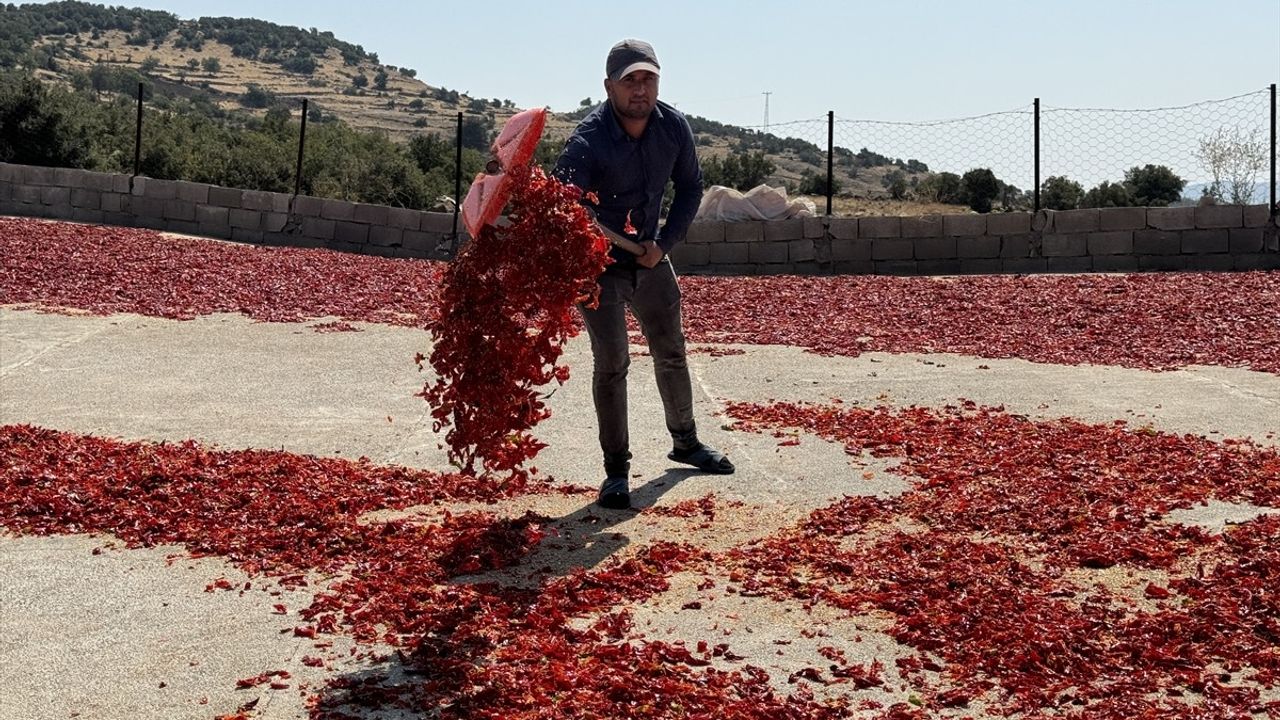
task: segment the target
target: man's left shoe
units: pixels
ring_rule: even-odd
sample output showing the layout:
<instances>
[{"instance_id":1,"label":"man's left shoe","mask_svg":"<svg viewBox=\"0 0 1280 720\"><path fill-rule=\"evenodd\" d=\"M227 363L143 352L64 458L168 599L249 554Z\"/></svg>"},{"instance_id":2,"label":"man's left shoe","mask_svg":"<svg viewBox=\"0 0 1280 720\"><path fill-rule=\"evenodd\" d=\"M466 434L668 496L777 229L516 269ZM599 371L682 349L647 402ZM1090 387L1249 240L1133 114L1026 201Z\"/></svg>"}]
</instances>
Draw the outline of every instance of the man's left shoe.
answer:
<instances>
[{"instance_id":1,"label":"man's left shoe","mask_svg":"<svg viewBox=\"0 0 1280 720\"><path fill-rule=\"evenodd\" d=\"M695 447L686 450L674 449L668 454L668 458L673 461L691 465L706 473L726 475L734 473L735 467L723 453L702 443Z\"/></svg>"},{"instance_id":2,"label":"man's left shoe","mask_svg":"<svg viewBox=\"0 0 1280 720\"><path fill-rule=\"evenodd\" d=\"M605 479L601 486L597 501L598 506L608 509L625 510L631 507L627 477L612 476Z\"/></svg>"}]
</instances>

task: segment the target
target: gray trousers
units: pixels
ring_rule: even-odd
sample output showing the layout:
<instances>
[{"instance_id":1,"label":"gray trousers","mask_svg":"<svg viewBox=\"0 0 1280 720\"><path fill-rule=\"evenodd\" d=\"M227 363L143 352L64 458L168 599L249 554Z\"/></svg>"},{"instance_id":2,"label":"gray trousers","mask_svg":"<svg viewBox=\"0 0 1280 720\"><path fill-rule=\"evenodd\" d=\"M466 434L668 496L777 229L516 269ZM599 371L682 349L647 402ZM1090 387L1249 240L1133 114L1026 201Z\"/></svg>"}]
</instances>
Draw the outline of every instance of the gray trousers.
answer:
<instances>
[{"instance_id":1,"label":"gray trousers","mask_svg":"<svg viewBox=\"0 0 1280 720\"><path fill-rule=\"evenodd\" d=\"M686 448L697 444L691 389L682 324L680 292L671 263L665 259L653 268L609 268L599 279L601 290L599 306L594 310L579 306L591 343L593 355L593 396L606 472L610 476L626 475L630 460L627 397L627 377L630 361L625 310L629 307L636 318L647 341L652 356L658 389L663 403L666 424L676 447Z\"/></svg>"}]
</instances>

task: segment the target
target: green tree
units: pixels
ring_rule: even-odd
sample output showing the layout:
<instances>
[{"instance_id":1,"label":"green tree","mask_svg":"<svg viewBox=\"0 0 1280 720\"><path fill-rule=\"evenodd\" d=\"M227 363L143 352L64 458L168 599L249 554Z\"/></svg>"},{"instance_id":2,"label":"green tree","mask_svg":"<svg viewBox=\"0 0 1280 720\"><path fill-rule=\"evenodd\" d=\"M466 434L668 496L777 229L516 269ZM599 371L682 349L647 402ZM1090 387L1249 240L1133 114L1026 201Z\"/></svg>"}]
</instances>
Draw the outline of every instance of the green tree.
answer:
<instances>
[{"instance_id":1,"label":"green tree","mask_svg":"<svg viewBox=\"0 0 1280 720\"><path fill-rule=\"evenodd\" d=\"M0 79L0 161L19 164L66 167L92 167L90 151L91 143L90 136L82 122L86 110L72 101L71 96L62 91L52 91L34 78L28 77L6 76Z\"/></svg>"},{"instance_id":2,"label":"green tree","mask_svg":"<svg viewBox=\"0 0 1280 720\"><path fill-rule=\"evenodd\" d=\"M827 179L825 173L818 174L805 169L802 173L797 190L798 194L819 196L826 197L827 193ZM842 186L839 177L832 177L832 195L840 192Z\"/></svg>"},{"instance_id":3,"label":"green tree","mask_svg":"<svg viewBox=\"0 0 1280 720\"><path fill-rule=\"evenodd\" d=\"M414 135L409 141L407 148L408 155L423 173L429 173L437 168L447 166L452 167L454 163L452 144L446 142L436 133Z\"/></svg>"},{"instance_id":4,"label":"green tree","mask_svg":"<svg viewBox=\"0 0 1280 720\"><path fill-rule=\"evenodd\" d=\"M991 212L992 202L999 194L1000 183L992 171L987 168L976 168L965 173L961 178L962 194L967 205L976 212L983 213Z\"/></svg>"},{"instance_id":5,"label":"green tree","mask_svg":"<svg viewBox=\"0 0 1280 720\"><path fill-rule=\"evenodd\" d=\"M154 56L147 56L141 63L139 67L140 71L145 75L152 75L156 72L160 65L160 62L158 58Z\"/></svg>"},{"instance_id":6,"label":"green tree","mask_svg":"<svg viewBox=\"0 0 1280 720\"><path fill-rule=\"evenodd\" d=\"M915 193L917 198L923 201L947 204L958 204L962 202L962 180L960 176L950 172L940 172L920 180L917 184Z\"/></svg>"},{"instance_id":7,"label":"green tree","mask_svg":"<svg viewBox=\"0 0 1280 720\"><path fill-rule=\"evenodd\" d=\"M1125 173L1125 182L1138 206L1155 207L1163 207L1179 200L1186 183L1167 166L1149 164L1142 167L1134 167Z\"/></svg>"},{"instance_id":8,"label":"green tree","mask_svg":"<svg viewBox=\"0 0 1280 720\"><path fill-rule=\"evenodd\" d=\"M380 70L375 74L373 86L375 90L384 91L387 89L388 74L384 70Z\"/></svg>"},{"instance_id":9,"label":"green tree","mask_svg":"<svg viewBox=\"0 0 1280 720\"><path fill-rule=\"evenodd\" d=\"M201 67L205 72L213 74L221 71L221 64L219 58L215 57L206 57L201 60Z\"/></svg>"},{"instance_id":10,"label":"green tree","mask_svg":"<svg viewBox=\"0 0 1280 720\"><path fill-rule=\"evenodd\" d=\"M250 82L247 87L246 92L241 95L240 102L243 106L251 108L266 108L275 104L276 100L276 96L272 93L259 85Z\"/></svg>"},{"instance_id":11,"label":"green tree","mask_svg":"<svg viewBox=\"0 0 1280 720\"><path fill-rule=\"evenodd\" d=\"M368 86L369 80L367 76L362 73L359 73L352 77L352 86L358 88L363 88Z\"/></svg>"},{"instance_id":12,"label":"green tree","mask_svg":"<svg viewBox=\"0 0 1280 720\"><path fill-rule=\"evenodd\" d=\"M907 189L906 175L897 169L886 174L882 179L882 183L891 198L899 201L905 197Z\"/></svg>"},{"instance_id":13,"label":"green tree","mask_svg":"<svg viewBox=\"0 0 1280 720\"><path fill-rule=\"evenodd\" d=\"M1108 181L1104 181L1088 191L1082 198L1081 207L1088 208L1131 207L1135 205L1135 200L1128 186L1122 183L1112 183Z\"/></svg>"},{"instance_id":14,"label":"green tree","mask_svg":"<svg viewBox=\"0 0 1280 720\"><path fill-rule=\"evenodd\" d=\"M1053 210L1068 210L1078 208L1084 195L1084 189L1080 184L1063 176L1051 176L1042 182L1040 194L1041 207Z\"/></svg>"}]
</instances>

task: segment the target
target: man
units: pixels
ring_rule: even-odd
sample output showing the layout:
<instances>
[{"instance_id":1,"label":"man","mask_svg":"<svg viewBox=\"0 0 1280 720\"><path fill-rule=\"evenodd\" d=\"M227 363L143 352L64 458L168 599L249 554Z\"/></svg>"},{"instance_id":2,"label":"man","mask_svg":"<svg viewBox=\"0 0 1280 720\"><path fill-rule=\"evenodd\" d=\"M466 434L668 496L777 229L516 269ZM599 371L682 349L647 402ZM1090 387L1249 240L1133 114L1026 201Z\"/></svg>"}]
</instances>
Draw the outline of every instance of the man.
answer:
<instances>
[{"instance_id":1,"label":"man","mask_svg":"<svg viewBox=\"0 0 1280 720\"><path fill-rule=\"evenodd\" d=\"M593 394L606 475L597 502L605 508L630 508L628 480L630 463L627 405L628 337L624 310L630 306L648 342L673 448L668 458L716 474L732 474L735 466L720 452L698 441L681 319L680 292L667 253L684 238L702 199L702 182L692 131L684 116L658 98L660 66L650 43L629 38L614 45L606 58L605 102L584 118L570 138L556 168L555 176L593 194L598 203L588 204L605 234L615 239L632 228L644 254L636 256L617 247L611 251L615 261L600 277L600 305L594 310L580 306L591 343L594 361ZM666 223L659 227L662 198L669 179L675 192Z\"/></svg>"}]
</instances>

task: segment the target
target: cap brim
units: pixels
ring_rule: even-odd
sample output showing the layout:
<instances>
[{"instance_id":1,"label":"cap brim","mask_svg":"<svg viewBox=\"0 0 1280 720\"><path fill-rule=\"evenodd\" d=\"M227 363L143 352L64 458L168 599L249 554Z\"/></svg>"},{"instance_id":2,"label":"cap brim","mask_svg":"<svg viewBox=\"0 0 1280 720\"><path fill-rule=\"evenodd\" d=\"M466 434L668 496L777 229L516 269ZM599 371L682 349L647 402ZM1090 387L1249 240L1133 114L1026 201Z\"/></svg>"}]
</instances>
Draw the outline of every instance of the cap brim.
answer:
<instances>
[{"instance_id":1,"label":"cap brim","mask_svg":"<svg viewBox=\"0 0 1280 720\"><path fill-rule=\"evenodd\" d=\"M635 71L644 70L651 72L656 75L660 75L660 70L658 66L649 62L637 62L624 67L621 71L617 72L611 79L616 81Z\"/></svg>"}]
</instances>

